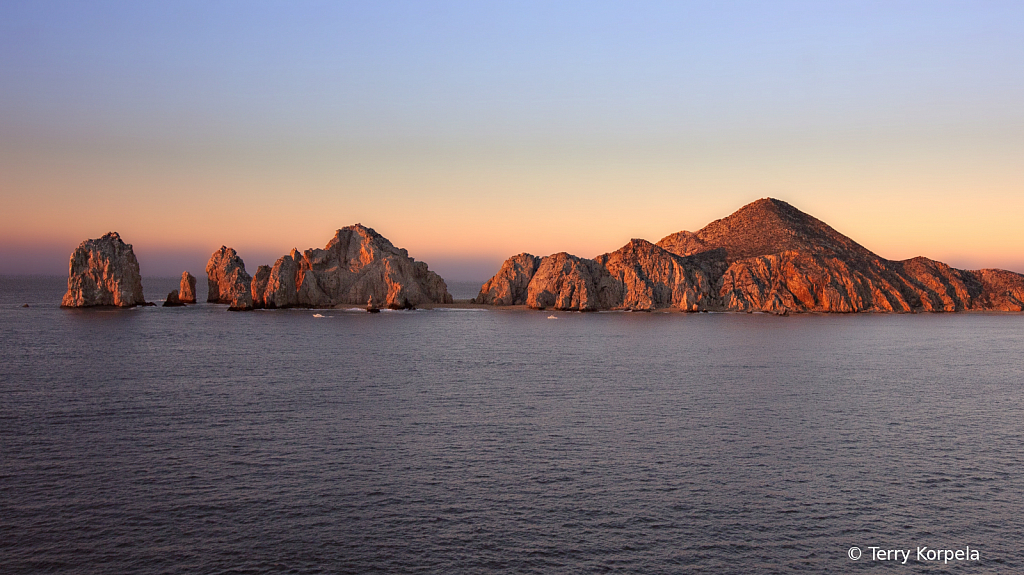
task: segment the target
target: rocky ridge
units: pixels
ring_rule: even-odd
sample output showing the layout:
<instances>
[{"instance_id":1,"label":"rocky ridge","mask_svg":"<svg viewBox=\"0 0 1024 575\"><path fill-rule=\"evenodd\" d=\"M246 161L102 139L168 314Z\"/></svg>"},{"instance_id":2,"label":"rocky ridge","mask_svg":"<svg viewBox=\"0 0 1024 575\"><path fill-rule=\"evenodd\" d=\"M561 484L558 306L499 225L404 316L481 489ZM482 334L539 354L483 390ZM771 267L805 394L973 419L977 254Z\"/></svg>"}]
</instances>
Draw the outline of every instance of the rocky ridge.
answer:
<instances>
[{"instance_id":1,"label":"rocky ridge","mask_svg":"<svg viewBox=\"0 0 1024 575\"><path fill-rule=\"evenodd\" d=\"M87 240L81 243L71 256L69 266L68 289L62 300L61 307L80 307L103 306L131 307L145 304L138 262L131 245L124 243L117 232L109 232L100 238Z\"/></svg>"},{"instance_id":2,"label":"rocky ridge","mask_svg":"<svg viewBox=\"0 0 1024 575\"><path fill-rule=\"evenodd\" d=\"M1002 270L960 270L924 257L894 262L880 257L819 220L782 201L766 197L748 205L729 216L711 223L697 232L682 231L663 238L656 245L636 238L617 251L586 259L563 253L540 258L524 253L509 258L494 277L484 284L475 302L494 305L526 305L532 308L589 311L605 309L650 310L673 307L686 311L760 311L781 314L792 312L883 312L1024 310L1024 275Z\"/></svg>"}]
</instances>

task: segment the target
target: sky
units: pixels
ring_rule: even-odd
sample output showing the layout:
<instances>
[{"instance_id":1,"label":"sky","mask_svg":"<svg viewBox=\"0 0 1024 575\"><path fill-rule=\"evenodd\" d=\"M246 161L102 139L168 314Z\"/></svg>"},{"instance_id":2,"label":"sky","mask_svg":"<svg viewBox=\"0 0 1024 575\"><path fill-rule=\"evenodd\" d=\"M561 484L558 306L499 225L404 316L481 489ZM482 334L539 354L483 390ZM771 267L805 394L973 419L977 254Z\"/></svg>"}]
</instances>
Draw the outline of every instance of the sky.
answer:
<instances>
[{"instance_id":1,"label":"sky","mask_svg":"<svg viewBox=\"0 0 1024 575\"><path fill-rule=\"evenodd\" d=\"M818 218L887 259L924 255L963 268L999 267L1024 273L1024 3L971 1L738 2L367 2L62 2L7 0L0 4L0 274L66 274L70 254L81 241L115 230L134 247L144 276L201 275L209 255L223 244L236 248L251 272L291 250L324 246L338 228L359 222L373 228L450 281L485 280L512 254L568 252L587 257L615 250L634 237L654 241L682 229L694 231L760 197L777 197Z\"/></svg>"}]
</instances>

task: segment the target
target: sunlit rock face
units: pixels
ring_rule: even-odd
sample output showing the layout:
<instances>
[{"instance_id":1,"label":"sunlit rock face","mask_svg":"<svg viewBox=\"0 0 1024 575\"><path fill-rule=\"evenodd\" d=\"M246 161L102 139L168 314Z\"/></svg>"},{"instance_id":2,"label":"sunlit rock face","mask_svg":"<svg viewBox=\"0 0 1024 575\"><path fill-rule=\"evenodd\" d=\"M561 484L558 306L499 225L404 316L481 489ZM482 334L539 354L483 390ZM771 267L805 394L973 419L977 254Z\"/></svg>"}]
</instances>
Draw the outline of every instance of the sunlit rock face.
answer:
<instances>
[{"instance_id":1,"label":"sunlit rock face","mask_svg":"<svg viewBox=\"0 0 1024 575\"><path fill-rule=\"evenodd\" d=\"M474 302L493 305L525 305L537 309L548 308L577 311L592 311L606 308L613 303L612 294L606 293L611 286L608 272L593 260L582 258L563 252L541 258L525 253L509 258L496 275L483 285Z\"/></svg>"},{"instance_id":2,"label":"sunlit rock face","mask_svg":"<svg viewBox=\"0 0 1024 575\"><path fill-rule=\"evenodd\" d=\"M700 311L708 306L711 285L704 271L698 267L686 267L684 259L644 240L635 239L619 250L590 260L565 253L559 253L541 258L523 253L508 259L496 275L483 285L475 302L494 305L524 305L537 309L550 308L569 311L592 311L604 309L623 309L644 311L673 306L689 311Z\"/></svg>"},{"instance_id":3,"label":"sunlit rock face","mask_svg":"<svg viewBox=\"0 0 1024 575\"><path fill-rule=\"evenodd\" d=\"M1024 275L1002 270L966 271L923 257L893 262L879 256L815 218L780 200L766 198L752 203L694 233L686 231L674 233L655 244L635 239L616 251L589 260L561 253L543 258L522 254L509 258L495 276L483 284L477 303L577 310L612 309L647 310L673 307L688 311L826 312L830 313L1004 310L1018 311L1024 308Z\"/></svg>"},{"instance_id":4,"label":"sunlit rock face","mask_svg":"<svg viewBox=\"0 0 1024 575\"><path fill-rule=\"evenodd\" d=\"M522 253L507 259L497 273L483 285L479 294L475 299L476 303L502 306L507 305L521 305L526 303L530 283L539 266L542 259L527 253Z\"/></svg>"},{"instance_id":5,"label":"sunlit rock face","mask_svg":"<svg viewBox=\"0 0 1024 575\"><path fill-rule=\"evenodd\" d=\"M246 272L243 260L238 256L234 249L223 246L212 254L206 267L206 271L208 278L208 302L229 304L229 309L236 310L248 310L253 308L251 289L252 277Z\"/></svg>"},{"instance_id":6,"label":"sunlit rock face","mask_svg":"<svg viewBox=\"0 0 1024 575\"><path fill-rule=\"evenodd\" d=\"M552 308L561 310L582 311L594 311L608 308L613 303L606 292L610 285L608 271L593 260L574 256L563 252L542 258L536 272L530 282L526 299L526 306L538 309Z\"/></svg>"},{"instance_id":7,"label":"sunlit rock face","mask_svg":"<svg viewBox=\"0 0 1024 575\"><path fill-rule=\"evenodd\" d=\"M981 283L981 303L984 309L1003 311L1024 311L1024 283L1021 279L1021 274L998 269L985 269L969 272Z\"/></svg>"},{"instance_id":8,"label":"sunlit rock face","mask_svg":"<svg viewBox=\"0 0 1024 575\"><path fill-rule=\"evenodd\" d=\"M365 305L370 299L392 309L403 309L431 303L451 303L453 300L443 279L428 269L427 264L411 258L405 249L397 248L388 240L370 228L357 224L337 230L336 234L323 249L311 248L301 253L295 250L279 259L270 270L264 285L262 277L253 286L253 301L268 308L305 307L321 308L342 305Z\"/></svg>"},{"instance_id":9,"label":"sunlit rock face","mask_svg":"<svg viewBox=\"0 0 1024 575\"><path fill-rule=\"evenodd\" d=\"M738 311L885 312L943 312L995 309L1001 305L1008 308L1021 305L1019 298L997 296L995 282L988 289L982 278L985 272L960 270L924 257L893 261L884 259L822 222L782 201L768 198L747 205L729 217L715 221L693 235L683 232L663 238L658 244L684 255L701 257L726 268L714 281L721 309ZM1004 271L1000 278L1010 287L1024 288L1024 276ZM997 277L989 272L986 277Z\"/></svg>"},{"instance_id":10,"label":"sunlit rock face","mask_svg":"<svg viewBox=\"0 0 1024 575\"><path fill-rule=\"evenodd\" d=\"M178 292L179 301L183 303L196 303L196 278L187 271L183 271Z\"/></svg>"},{"instance_id":11,"label":"sunlit rock face","mask_svg":"<svg viewBox=\"0 0 1024 575\"><path fill-rule=\"evenodd\" d=\"M68 289L62 300L62 307L78 307L107 306L130 307L145 304L138 262L131 245L124 243L116 232L110 232L98 239L92 239L82 242L71 256L69 266Z\"/></svg>"}]
</instances>

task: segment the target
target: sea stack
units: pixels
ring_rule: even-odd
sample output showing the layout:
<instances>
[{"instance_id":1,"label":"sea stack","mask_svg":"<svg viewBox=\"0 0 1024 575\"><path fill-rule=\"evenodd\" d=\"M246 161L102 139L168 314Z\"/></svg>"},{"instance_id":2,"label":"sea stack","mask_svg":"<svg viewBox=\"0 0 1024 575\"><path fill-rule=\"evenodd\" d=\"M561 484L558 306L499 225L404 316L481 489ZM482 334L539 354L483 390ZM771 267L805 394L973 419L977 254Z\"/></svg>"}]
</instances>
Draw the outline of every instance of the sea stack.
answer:
<instances>
[{"instance_id":1,"label":"sea stack","mask_svg":"<svg viewBox=\"0 0 1024 575\"><path fill-rule=\"evenodd\" d=\"M231 311L243 311L253 309L253 304L251 290L251 276L246 272L243 260L238 256L234 249L223 246L212 254L206 267L206 272L208 276L208 303L228 303Z\"/></svg>"},{"instance_id":2,"label":"sea stack","mask_svg":"<svg viewBox=\"0 0 1024 575\"><path fill-rule=\"evenodd\" d=\"M261 276L253 298L268 308L304 307L325 308L341 305L365 305L371 298L374 304L394 309L411 309L422 304L453 302L443 278L428 269L427 263L417 261L409 256L407 250L395 247L391 242L370 228L357 224L337 230L324 249L308 249L301 253L295 250L279 259L271 269L265 285Z\"/></svg>"},{"instance_id":3,"label":"sea stack","mask_svg":"<svg viewBox=\"0 0 1024 575\"><path fill-rule=\"evenodd\" d=\"M181 278L178 293L179 300L183 303L196 303L196 278L187 271L183 271Z\"/></svg>"},{"instance_id":4,"label":"sea stack","mask_svg":"<svg viewBox=\"0 0 1024 575\"><path fill-rule=\"evenodd\" d=\"M100 306L132 307L145 304L138 262L131 245L124 243L117 232L110 232L98 239L92 239L82 242L71 256L69 266L68 289L62 300L61 306L70 308Z\"/></svg>"}]
</instances>

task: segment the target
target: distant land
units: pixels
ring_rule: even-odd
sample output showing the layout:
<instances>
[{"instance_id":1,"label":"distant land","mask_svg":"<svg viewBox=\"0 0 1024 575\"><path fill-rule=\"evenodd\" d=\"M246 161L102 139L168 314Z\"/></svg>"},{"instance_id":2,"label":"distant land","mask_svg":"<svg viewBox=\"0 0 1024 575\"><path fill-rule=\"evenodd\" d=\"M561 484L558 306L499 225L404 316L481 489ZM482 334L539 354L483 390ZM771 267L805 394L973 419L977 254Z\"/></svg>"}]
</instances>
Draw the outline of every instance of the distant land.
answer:
<instances>
[{"instance_id":1,"label":"distant land","mask_svg":"<svg viewBox=\"0 0 1024 575\"><path fill-rule=\"evenodd\" d=\"M635 238L618 250L589 259L562 252L540 258L525 252L509 258L466 305L583 311L616 310L638 311L675 310L686 312L724 311L784 314L806 312L841 313L871 312L892 313L1024 310L1024 274L995 269L963 270L923 257L899 261L884 259L817 219L780 200L765 197L695 232L679 231L655 243ZM237 311L265 308L326 308L364 304L371 311L455 304L443 279L369 227L358 224L339 229L324 249L295 250L250 275L235 250L224 245L212 254L207 265L208 302L225 304ZM113 231L102 238L83 242L71 257L65 307L146 305L134 249ZM181 306L195 301L195 279L187 270L182 275L181 288L168 294L165 305Z\"/></svg>"},{"instance_id":2,"label":"distant land","mask_svg":"<svg viewBox=\"0 0 1024 575\"><path fill-rule=\"evenodd\" d=\"M525 305L531 308L582 311L613 310L648 311L671 308L687 311L766 312L780 314L795 312L853 313L858 312L895 312L1024 311L1024 275L999 269L961 270L923 256L901 261L886 260L817 219L780 200L766 197L743 207L730 216L714 221L695 233L681 230L654 243L636 238L618 250L589 259L562 252L541 258L525 253L508 258L497 273L483 285L475 303L499 306Z\"/></svg>"}]
</instances>

